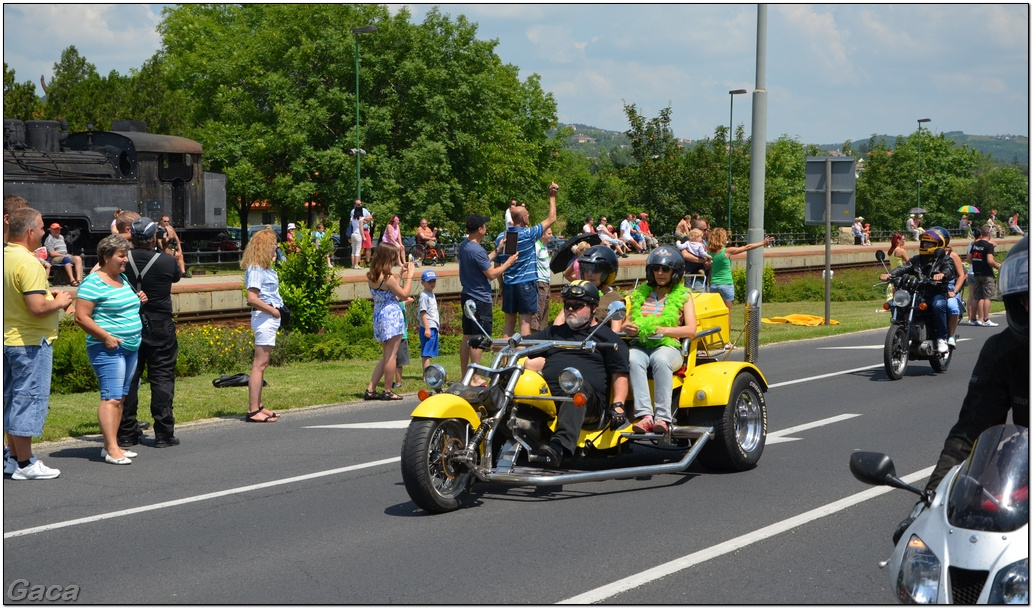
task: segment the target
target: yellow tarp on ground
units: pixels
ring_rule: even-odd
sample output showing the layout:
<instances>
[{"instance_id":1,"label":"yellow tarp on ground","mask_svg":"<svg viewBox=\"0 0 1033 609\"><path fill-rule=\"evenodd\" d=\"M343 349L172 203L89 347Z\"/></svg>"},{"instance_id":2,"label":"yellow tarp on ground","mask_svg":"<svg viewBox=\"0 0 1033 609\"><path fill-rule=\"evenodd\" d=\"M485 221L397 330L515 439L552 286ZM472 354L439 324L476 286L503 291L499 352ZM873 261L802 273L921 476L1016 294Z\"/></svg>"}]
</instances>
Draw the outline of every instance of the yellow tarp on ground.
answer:
<instances>
[{"instance_id":1,"label":"yellow tarp on ground","mask_svg":"<svg viewBox=\"0 0 1033 609\"><path fill-rule=\"evenodd\" d=\"M815 326L824 325L825 321L825 317L811 315L799 314L792 314L784 317L763 318L760 320L764 323L775 324L789 324L807 326ZM838 321L829 319L829 325L839 325Z\"/></svg>"}]
</instances>

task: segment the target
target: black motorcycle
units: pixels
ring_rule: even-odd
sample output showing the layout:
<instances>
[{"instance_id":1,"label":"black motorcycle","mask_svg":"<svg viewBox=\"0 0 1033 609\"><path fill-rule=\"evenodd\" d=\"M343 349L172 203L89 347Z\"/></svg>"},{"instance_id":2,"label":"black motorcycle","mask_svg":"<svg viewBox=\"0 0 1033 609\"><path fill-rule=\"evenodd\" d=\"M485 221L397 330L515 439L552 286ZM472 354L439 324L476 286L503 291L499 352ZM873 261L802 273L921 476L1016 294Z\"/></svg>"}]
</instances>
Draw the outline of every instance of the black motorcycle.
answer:
<instances>
[{"instance_id":1,"label":"black motorcycle","mask_svg":"<svg viewBox=\"0 0 1033 609\"><path fill-rule=\"evenodd\" d=\"M887 374L891 380L898 380L902 378L910 360L928 360L935 372L944 372L949 368L954 349L951 345L946 353L939 353L931 336L934 322L932 304L933 296L944 291L949 281L934 281L926 276L903 275L888 279L894 288L893 298L884 305L892 314L892 323L887 333L884 349L884 366ZM876 259L885 266L885 253L881 250L876 252Z\"/></svg>"}]
</instances>

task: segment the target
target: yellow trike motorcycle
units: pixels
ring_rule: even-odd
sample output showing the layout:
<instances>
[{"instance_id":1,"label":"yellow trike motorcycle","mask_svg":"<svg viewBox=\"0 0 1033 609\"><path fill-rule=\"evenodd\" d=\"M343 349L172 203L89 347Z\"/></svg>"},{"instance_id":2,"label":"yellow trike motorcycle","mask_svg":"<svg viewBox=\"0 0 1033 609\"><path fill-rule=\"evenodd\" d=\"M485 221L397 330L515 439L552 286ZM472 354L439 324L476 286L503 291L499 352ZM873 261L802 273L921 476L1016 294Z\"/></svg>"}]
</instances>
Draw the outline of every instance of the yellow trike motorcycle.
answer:
<instances>
[{"instance_id":1,"label":"yellow trike motorcycle","mask_svg":"<svg viewBox=\"0 0 1033 609\"><path fill-rule=\"evenodd\" d=\"M556 427L557 403L568 402L585 406L584 379L576 367L565 368L558 379L565 395L553 395L541 374L525 367L523 362L553 349L615 349L617 345L595 342L590 334L584 341L529 340L516 335L505 341L486 339L484 346L495 352L491 366L471 365L461 381L448 385L443 367L431 364L424 374L429 388L420 391L421 402L412 413L401 451L401 469L405 488L416 505L431 513L444 513L460 508L463 497L474 482L481 481L517 486L549 486L682 472L698 458L707 467L741 472L756 466L766 442L767 420L764 394L768 385L761 371L752 363L720 360L708 351L715 343L724 346L728 333L727 312L718 294L693 294L697 306L714 313L701 321L715 321L714 327L701 328L693 338L683 340L684 367L675 375L672 405L678 407L669 434L633 434L630 422L614 430L605 409L586 413L578 442L578 459L618 455L633 443L645 443L685 452L677 460L648 465L619 468L620 458L605 460L602 467L588 470L546 469L538 462L537 448L549 440ZM626 309L624 302L611 302L605 320L623 319ZM484 387L470 385L476 372L489 382ZM475 308L470 301L463 314L475 321Z\"/></svg>"}]
</instances>

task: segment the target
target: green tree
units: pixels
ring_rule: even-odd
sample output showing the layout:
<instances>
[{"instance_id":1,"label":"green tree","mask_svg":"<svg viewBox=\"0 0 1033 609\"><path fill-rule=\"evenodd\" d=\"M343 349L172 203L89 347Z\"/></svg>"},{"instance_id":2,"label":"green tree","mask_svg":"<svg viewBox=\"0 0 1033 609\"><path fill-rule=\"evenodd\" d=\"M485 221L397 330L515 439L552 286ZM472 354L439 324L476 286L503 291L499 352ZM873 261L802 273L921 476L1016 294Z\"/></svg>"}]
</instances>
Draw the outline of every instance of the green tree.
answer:
<instances>
[{"instance_id":1,"label":"green tree","mask_svg":"<svg viewBox=\"0 0 1033 609\"><path fill-rule=\"evenodd\" d=\"M653 221L650 229L656 234L671 233L682 215L683 204L680 199L681 183L681 153L670 126L671 107L663 108L657 117L648 119L639 114L634 104L625 104L623 108L631 126L626 133L631 142L631 151L635 164L627 169L627 181L633 192L629 203L639 211L647 211ZM618 217L628 210L615 209L611 207L609 212Z\"/></svg>"},{"instance_id":2,"label":"green tree","mask_svg":"<svg viewBox=\"0 0 1033 609\"><path fill-rule=\"evenodd\" d=\"M35 92L35 86L30 80L20 83L16 82L15 70L9 68L5 61L4 66L4 92L3 97L4 117L18 119L24 121L37 119L41 116L43 108L41 102Z\"/></svg>"}]
</instances>

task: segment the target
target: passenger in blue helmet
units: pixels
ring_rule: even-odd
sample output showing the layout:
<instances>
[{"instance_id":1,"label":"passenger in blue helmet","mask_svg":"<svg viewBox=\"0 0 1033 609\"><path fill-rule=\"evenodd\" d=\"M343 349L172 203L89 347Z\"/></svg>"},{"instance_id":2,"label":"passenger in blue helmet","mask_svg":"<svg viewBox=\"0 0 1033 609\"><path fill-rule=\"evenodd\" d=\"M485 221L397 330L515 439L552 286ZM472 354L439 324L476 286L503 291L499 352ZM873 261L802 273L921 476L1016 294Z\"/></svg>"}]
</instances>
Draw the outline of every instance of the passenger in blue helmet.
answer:
<instances>
[{"instance_id":1,"label":"passenger in blue helmet","mask_svg":"<svg viewBox=\"0 0 1033 609\"><path fill-rule=\"evenodd\" d=\"M945 251L946 243L945 237L935 230L928 230L921 234L919 254L890 272L881 274L879 278L883 281L907 274L915 275L943 282L945 286L944 291L934 293L929 300L933 313L933 327L930 334L938 353L945 354L949 351L948 340L948 298L956 296L961 287L957 285L956 271L951 256Z\"/></svg>"},{"instance_id":2,"label":"passenger in blue helmet","mask_svg":"<svg viewBox=\"0 0 1033 609\"><path fill-rule=\"evenodd\" d=\"M941 235L944 240L944 248L950 258L954 271L954 285L948 293L947 301L948 311L947 323L948 331L947 345L951 348L956 348L956 330L964 310L964 301L962 294L968 275L959 255L950 245L950 235L948 230L941 226L933 226L930 230Z\"/></svg>"},{"instance_id":3,"label":"passenger in blue helmet","mask_svg":"<svg viewBox=\"0 0 1033 609\"><path fill-rule=\"evenodd\" d=\"M649 254L646 264L646 283L639 286L631 295L631 305L626 318L620 325L620 330L634 339L629 352L630 378L633 399L634 433L668 434L672 418L673 373L682 366L681 340L695 335L697 323L691 293L683 283L684 260L677 249L669 245L661 245ZM651 399L648 377L651 370L655 389Z\"/></svg>"}]
</instances>

